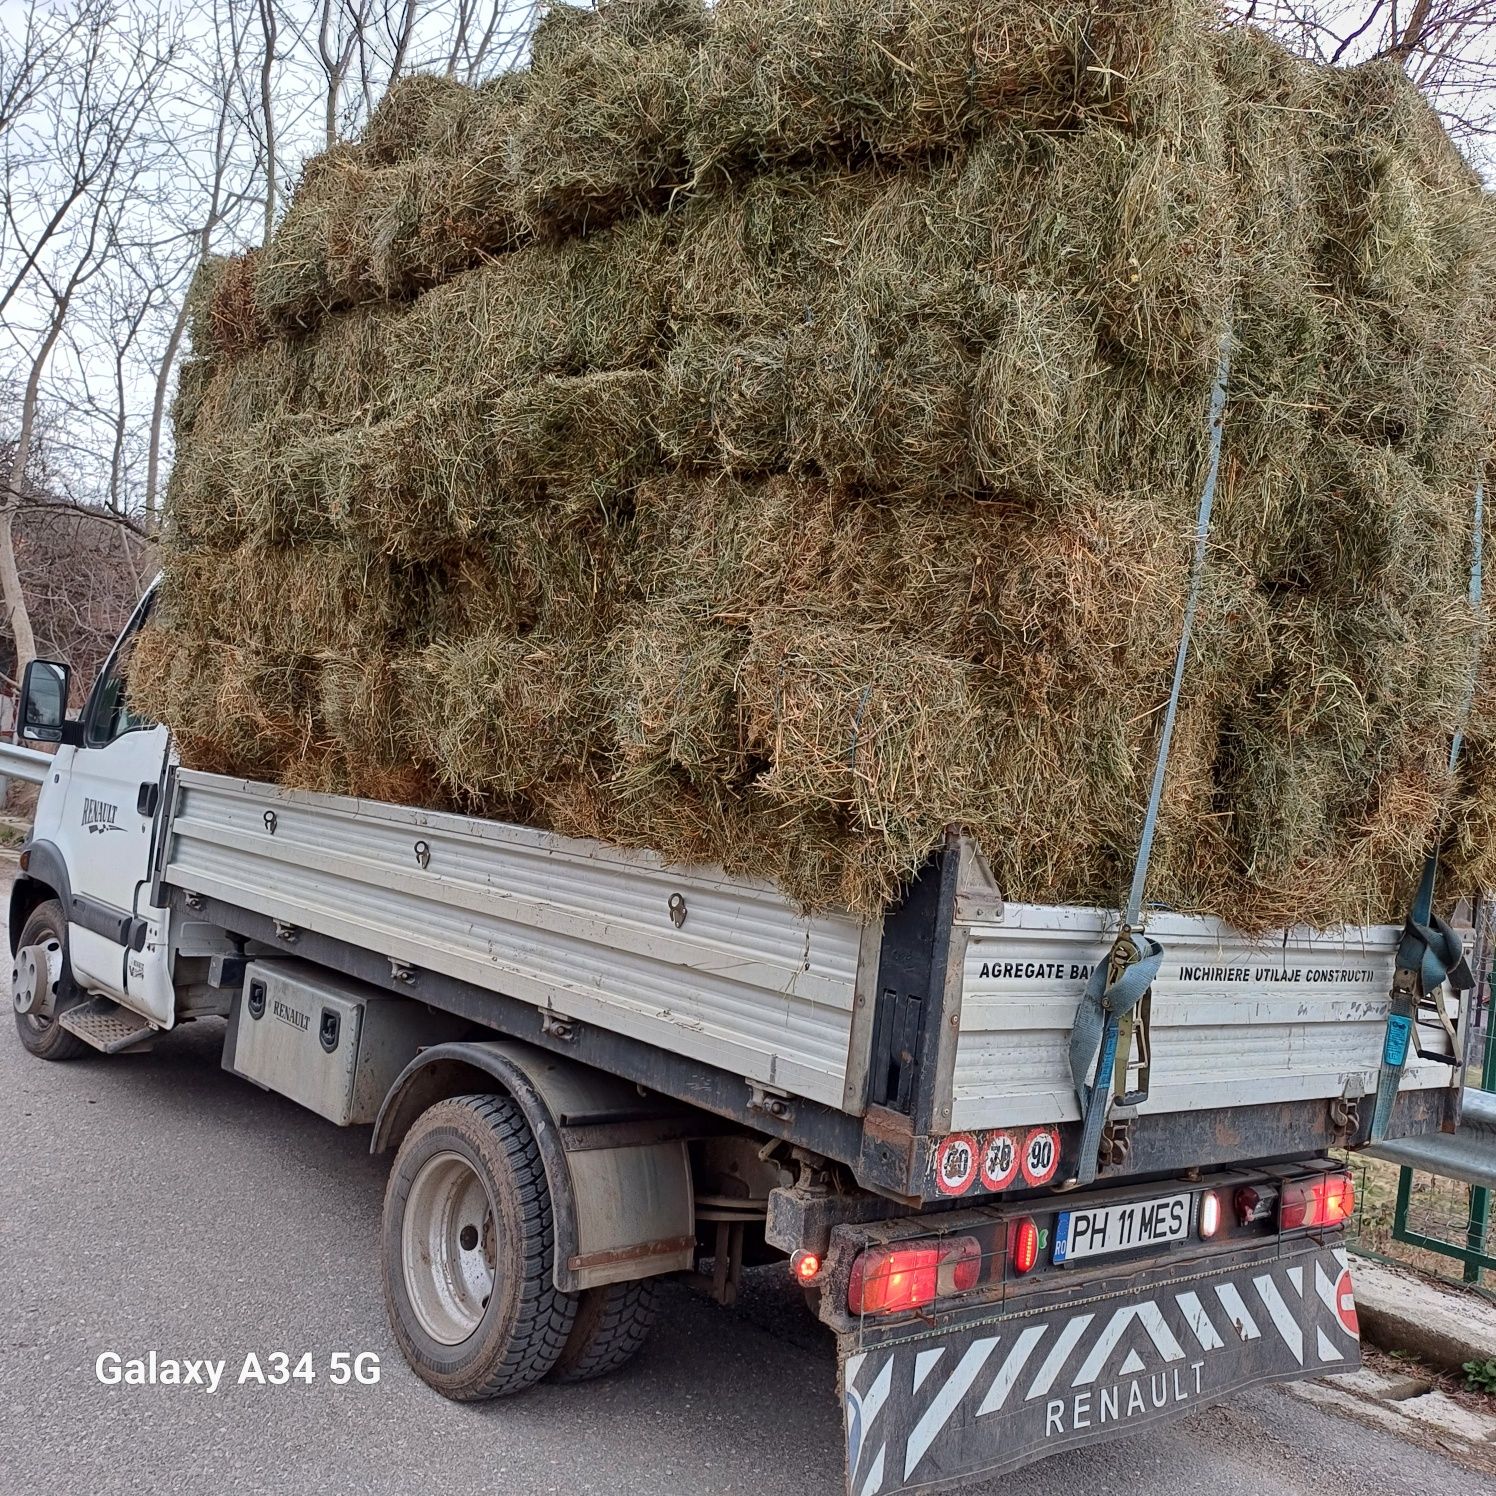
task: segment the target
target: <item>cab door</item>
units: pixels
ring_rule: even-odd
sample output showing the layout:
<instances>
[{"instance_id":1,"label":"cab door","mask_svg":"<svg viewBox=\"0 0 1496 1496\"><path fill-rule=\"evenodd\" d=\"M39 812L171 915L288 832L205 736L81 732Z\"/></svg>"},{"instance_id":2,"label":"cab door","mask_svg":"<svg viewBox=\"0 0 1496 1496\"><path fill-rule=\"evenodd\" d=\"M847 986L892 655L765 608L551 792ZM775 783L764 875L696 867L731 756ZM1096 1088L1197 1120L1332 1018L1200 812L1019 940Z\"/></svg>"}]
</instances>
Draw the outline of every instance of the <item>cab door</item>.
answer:
<instances>
[{"instance_id":1,"label":"cab door","mask_svg":"<svg viewBox=\"0 0 1496 1496\"><path fill-rule=\"evenodd\" d=\"M164 913L149 905L150 871L157 811L169 743L168 729L132 714L126 698L126 677L133 646L150 610L153 595L148 592L108 657L85 707L81 744L71 758L57 835L72 879L68 934L73 972L83 986L110 996L166 1025L171 1023L170 983L146 982L143 953L148 932L164 928ZM131 960L138 969L131 981Z\"/></svg>"}]
</instances>

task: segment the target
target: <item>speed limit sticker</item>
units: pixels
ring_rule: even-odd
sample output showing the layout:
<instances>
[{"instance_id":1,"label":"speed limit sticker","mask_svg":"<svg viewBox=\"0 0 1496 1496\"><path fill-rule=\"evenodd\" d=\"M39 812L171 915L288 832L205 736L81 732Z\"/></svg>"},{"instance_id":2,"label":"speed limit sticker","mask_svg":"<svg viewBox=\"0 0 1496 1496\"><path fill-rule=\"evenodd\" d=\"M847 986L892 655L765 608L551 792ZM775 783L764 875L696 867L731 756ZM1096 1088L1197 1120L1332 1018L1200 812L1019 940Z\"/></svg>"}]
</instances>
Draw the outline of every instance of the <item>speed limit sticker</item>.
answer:
<instances>
[{"instance_id":1,"label":"speed limit sticker","mask_svg":"<svg viewBox=\"0 0 1496 1496\"><path fill-rule=\"evenodd\" d=\"M978 1152L975 1140L967 1134L952 1134L943 1139L936 1154L936 1185L944 1195L957 1195L965 1193L975 1180L978 1168Z\"/></svg>"},{"instance_id":2,"label":"speed limit sticker","mask_svg":"<svg viewBox=\"0 0 1496 1496\"><path fill-rule=\"evenodd\" d=\"M1026 1134L1021 1147L1020 1165L1025 1183L1032 1187L1037 1187L1047 1184L1054 1176L1058 1168L1060 1152L1058 1134L1052 1127L1034 1127Z\"/></svg>"},{"instance_id":3,"label":"speed limit sticker","mask_svg":"<svg viewBox=\"0 0 1496 1496\"><path fill-rule=\"evenodd\" d=\"M991 1133L985 1138L980 1171L982 1188L987 1191L999 1192L1008 1188L1012 1183L1019 1169L1019 1144L1010 1133L1000 1131Z\"/></svg>"}]
</instances>

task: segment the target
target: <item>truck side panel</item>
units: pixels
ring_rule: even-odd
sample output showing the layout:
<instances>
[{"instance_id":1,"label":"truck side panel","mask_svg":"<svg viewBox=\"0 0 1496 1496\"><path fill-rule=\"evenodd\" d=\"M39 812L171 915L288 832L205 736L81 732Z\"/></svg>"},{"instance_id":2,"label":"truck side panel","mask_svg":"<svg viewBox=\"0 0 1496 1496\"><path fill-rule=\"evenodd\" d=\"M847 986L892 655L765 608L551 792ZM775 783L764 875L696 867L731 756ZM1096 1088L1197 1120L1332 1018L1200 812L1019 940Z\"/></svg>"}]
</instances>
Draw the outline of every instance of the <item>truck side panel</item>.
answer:
<instances>
[{"instance_id":1,"label":"truck side panel","mask_svg":"<svg viewBox=\"0 0 1496 1496\"><path fill-rule=\"evenodd\" d=\"M751 1079L764 1087L843 1107L853 1040L861 923L841 916L803 916L767 884L669 868L651 856L502 824L183 772L177 778L161 880L422 968L443 973Z\"/></svg>"}]
</instances>

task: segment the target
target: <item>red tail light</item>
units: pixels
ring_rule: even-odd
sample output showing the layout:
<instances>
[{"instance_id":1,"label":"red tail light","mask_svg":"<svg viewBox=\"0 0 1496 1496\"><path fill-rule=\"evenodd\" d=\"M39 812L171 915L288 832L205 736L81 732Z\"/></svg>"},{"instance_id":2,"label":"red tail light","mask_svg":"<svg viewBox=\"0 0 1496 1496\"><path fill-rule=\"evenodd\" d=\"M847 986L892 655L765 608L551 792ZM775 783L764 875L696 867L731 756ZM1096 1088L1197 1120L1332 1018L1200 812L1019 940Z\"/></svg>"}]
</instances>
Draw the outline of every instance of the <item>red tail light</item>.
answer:
<instances>
[{"instance_id":1,"label":"red tail light","mask_svg":"<svg viewBox=\"0 0 1496 1496\"><path fill-rule=\"evenodd\" d=\"M940 1241L925 1240L907 1245L869 1248L854 1261L848 1287L848 1309L851 1314L889 1314L923 1308L942 1298L974 1288L980 1275L981 1249L975 1237L963 1236Z\"/></svg>"},{"instance_id":2,"label":"red tail light","mask_svg":"<svg viewBox=\"0 0 1496 1496\"><path fill-rule=\"evenodd\" d=\"M1036 1264L1039 1253L1039 1232L1033 1219L1024 1217L1013 1222L1010 1229L1010 1257L1014 1271L1019 1275L1027 1274Z\"/></svg>"},{"instance_id":3,"label":"red tail light","mask_svg":"<svg viewBox=\"0 0 1496 1496\"><path fill-rule=\"evenodd\" d=\"M1333 1172L1320 1175L1311 1180L1294 1181L1282 1187L1279 1211L1279 1230L1289 1230L1338 1226L1350 1218L1354 1210L1354 1184L1350 1173Z\"/></svg>"},{"instance_id":4,"label":"red tail light","mask_svg":"<svg viewBox=\"0 0 1496 1496\"><path fill-rule=\"evenodd\" d=\"M808 1284L813 1281L820 1271L821 1260L818 1254L804 1249L798 1249L791 1255L790 1262L793 1273L800 1282Z\"/></svg>"}]
</instances>

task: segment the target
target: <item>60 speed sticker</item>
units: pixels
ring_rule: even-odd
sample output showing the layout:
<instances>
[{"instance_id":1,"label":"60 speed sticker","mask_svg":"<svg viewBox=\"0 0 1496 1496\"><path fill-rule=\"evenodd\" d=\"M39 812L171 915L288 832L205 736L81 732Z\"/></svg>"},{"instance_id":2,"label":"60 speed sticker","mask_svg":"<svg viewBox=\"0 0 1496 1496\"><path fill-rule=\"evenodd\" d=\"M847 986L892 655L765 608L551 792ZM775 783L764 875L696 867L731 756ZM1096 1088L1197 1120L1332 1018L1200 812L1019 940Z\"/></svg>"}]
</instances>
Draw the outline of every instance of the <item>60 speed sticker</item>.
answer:
<instances>
[{"instance_id":1,"label":"60 speed sticker","mask_svg":"<svg viewBox=\"0 0 1496 1496\"><path fill-rule=\"evenodd\" d=\"M948 1195L959 1195L965 1193L975 1180L978 1169L978 1149L975 1139L968 1135L959 1133L947 1136L940 1144L935 1161L936 1184L941 1193Z\"/></svg>"}]
</instances>

